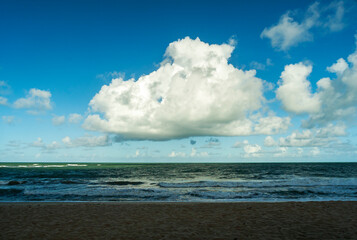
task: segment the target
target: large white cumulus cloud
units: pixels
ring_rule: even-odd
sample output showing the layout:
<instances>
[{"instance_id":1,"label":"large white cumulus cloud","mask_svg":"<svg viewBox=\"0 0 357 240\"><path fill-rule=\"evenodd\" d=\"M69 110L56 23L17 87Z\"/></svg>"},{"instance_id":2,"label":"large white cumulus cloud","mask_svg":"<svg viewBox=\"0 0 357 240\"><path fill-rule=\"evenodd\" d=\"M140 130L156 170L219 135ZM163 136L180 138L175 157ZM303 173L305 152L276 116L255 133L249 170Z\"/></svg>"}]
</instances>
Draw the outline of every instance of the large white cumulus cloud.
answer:
<instances>
[{"instance_id":1,"label":"large white cumulus cloud","mask_svg":"<svg viewBox=\"0 0 357 240\"><path fill-rule=\"evenodd\" d=\"M284 71L281 76L282 80L279 87L276 92L277 96L281 101L285 110L298 114L304 113L308 113L309 117L302 125L309 128L317 126L324 126L332 122L349 120L357 115L357 50L348 56L347 61L342 58L338 59L336 63L326 69L329 71L336 74L336 79L323 78L316 82L317 90L313 93L311 90L310 82L307 78L311 71L313 66L300 63L286 66Z\"/></svg>"},{"instance_id":2,"label":"large white cumulus cloud","mask_svg":"<svg viewBox=\"0 0 357 240\"><path fill-rule=\"evenodd\" d=\"M256 77L254 70L244 71L236 68L227 62L235 46L227 44L208 44L203 42L198 38L194 40L187 38L170 43L165 54L165 59L158 70L143 76L136 80L132 79L126 81L121 78L113 79L109 85L104 85L90 102L91 111L101 113L89 115L82 126L87 129L118 134L127 139L141 139L162 140L195 136L214 135L219 136L246 135L256 132L255 125L261 123L261 119L256 123L247 117L250 113L259 109L263 100L263 87L262 80ZM289 124L289 120L284 118L284 123ZM257 129L270 130L261 126ZM273 126L275 128L269 132L280 131Z\"/></svg>"},{"instance_id":3,"label":"large white cumulus cloud","mask_svg":"<svg viewBox=\"0 0 357 240\"><path fill-rule=\"evenodd\" d=\"M356 117L357 109L357 50L348 56L348 64L344 59L339 59L337 62L327 69L332 72L336 73L337 79L323 78L317 82L318 90L317 95L323 104L321 111L315 114L311 115L309 120L305 122L305 126L310 127L316 125L324 125L329 122L339 120L348 120L352 117Z\"/></svg>"}]
</instances>

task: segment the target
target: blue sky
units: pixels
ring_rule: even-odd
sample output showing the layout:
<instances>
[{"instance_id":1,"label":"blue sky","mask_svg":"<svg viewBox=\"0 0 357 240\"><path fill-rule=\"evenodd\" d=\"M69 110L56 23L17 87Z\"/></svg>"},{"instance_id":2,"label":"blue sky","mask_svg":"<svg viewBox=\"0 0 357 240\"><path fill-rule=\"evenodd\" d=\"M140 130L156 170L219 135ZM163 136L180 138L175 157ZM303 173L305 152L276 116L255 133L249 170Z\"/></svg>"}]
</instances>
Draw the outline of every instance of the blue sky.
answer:
<instances>
[{"instance_id":1,"label":"blue sky","mask_svg":"<svg viewBox=\"0 0 357 240\"><path fill-rule=\"evenodd\" d=\"M357 103L357 64L356 41L357 5L354 1L104 1L0 1L0 137L0 161L57 161L174 162L206 162L355 161L357 153L356 109Z\"/></svg>"}]
</instances>

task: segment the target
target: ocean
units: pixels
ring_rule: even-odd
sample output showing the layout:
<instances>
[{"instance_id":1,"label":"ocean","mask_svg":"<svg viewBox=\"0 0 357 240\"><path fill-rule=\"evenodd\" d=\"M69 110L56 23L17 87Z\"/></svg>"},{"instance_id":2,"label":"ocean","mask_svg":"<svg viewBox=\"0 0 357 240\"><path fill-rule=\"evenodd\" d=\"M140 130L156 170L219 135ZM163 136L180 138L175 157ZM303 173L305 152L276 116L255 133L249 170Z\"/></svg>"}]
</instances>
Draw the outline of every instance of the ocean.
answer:
<instances>
[{"instance_id":1,"label":"ocean","mask_svg":"<svg viewBox=\"0 0 357 240\"><path fill-rule=\"evenodd\" d=\"M106 201L195 202L227 202L250 201L260 202L293 201L357 201L357 163L232 163L196 164L192 163L178 164L138 164L52 163L0 163L0 201L4 202L53 201Z\"/></svg>"}]
</instances>

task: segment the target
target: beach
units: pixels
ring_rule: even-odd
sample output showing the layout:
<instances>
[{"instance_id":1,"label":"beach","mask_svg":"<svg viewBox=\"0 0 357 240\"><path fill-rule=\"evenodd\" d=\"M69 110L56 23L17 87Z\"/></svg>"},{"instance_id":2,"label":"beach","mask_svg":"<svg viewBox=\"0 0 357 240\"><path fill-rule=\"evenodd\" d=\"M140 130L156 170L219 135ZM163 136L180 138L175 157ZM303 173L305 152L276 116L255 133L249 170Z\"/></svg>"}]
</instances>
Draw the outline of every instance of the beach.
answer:
<instances>
[{"instance_id":1,"label":"beach","mask_svg":"<svg viewBox=\"0 0 357 240\"><path fill-rule=\"evenodd\" d=\"M0 203L0 239L218 239L340 239L357 239L357 202L339 201L335 202L331 201L321 202L278 202L274 203L260 202L210 203L150 202L146 203L134 202L121 203L111 202L32 202Z\"/></svg>"}]
</instances>

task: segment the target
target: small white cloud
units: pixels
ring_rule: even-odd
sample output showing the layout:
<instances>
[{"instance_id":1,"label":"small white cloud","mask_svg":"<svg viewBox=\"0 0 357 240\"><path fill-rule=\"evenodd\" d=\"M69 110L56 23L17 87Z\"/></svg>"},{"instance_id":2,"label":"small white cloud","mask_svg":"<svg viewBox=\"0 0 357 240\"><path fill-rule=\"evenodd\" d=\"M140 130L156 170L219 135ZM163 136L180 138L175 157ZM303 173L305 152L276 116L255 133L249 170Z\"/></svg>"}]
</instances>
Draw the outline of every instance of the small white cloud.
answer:
<instances>
[{"instance_id":1,"label":"small white cloud","mask_svg":"<svg viewBox=\"0 0 357 240\"><path fill-rule=\"evenodd\" d=\"M11 93L11 87L4 81L0 80L0 94L3 95L7 95L7 94Z\"/></svg>"},{"instance_id":2,"label":"small white cloud","mask_svg":"<svg viewBox=\"0 0 357 240\"><path fill-rule=\"evenodd\" d=\"M277 151L274 155L274 157L284 157L289 156L289 152L287 147L279 147L278 146Z\"/></svg>"},{"instance_id":3,"label":"small white cloud","mask_svg":"<svg viewBox=\"0 0 357 240\"><path fill-rule=\"evenodd\" d=\"M113 72L109 72L102 74L98 74L96 77L105 81L109 80L109 81L115 78L125 78L125 73L114 71Z\"/></svg>"},{"instance_id":4,"label":"small white cloud","mask_svg":"<svg viewBox=\"0 0 357 240\"><path fill-rule=\"evenodd\" d=\"M193 147L190 155L192 157L196 156L197 152L198 151L194 148Z\"/></svg>"},{"instance_id":5,"label":"small white cloud","mask_svg":"<svg viewBox=\"0 0 357 240\"><path fill-rule=\"evenodd\" d=\"M54 116L52 119L52 121L53 125L57 126L61 125L65 123L65 116Z\"/></svg>"},{"instance_id":6,"label":"small white cloud","mask_svg":"<svg viewBox=\"0 0 357 240\"><path fill-rule=\"evenodd\" d=\"M200 152L199 155L201 157L208 157L209 155L209 153L207 152Z\"/></svg>"},{"instance_id":7,"label":"small white cloud","mask_svg":"<svg viewBox=\"0 0 357 240\"><path fill-rule=\"evenodd\" d=\"M59 144L57 141L53 141L52 143L45 145L46 150L53 150L61 148L60 142Z\"/></svg>"},{"instance_id":8,"label":"small white cloud","mask_svg":"<svg viewBox=\"0 0 357 240\"><path fill-rule=\"evenodd\" d=\"M260 63L256 61L252 61L250 64L250 67L258 70L265 70L266 65L262 63Z\"/></svg>"},{"instance_id":9,"label":"small white cloud","mask_svg":"<svg viewBox=\"0 0 357 240\"><path fill-rule=\"evenodd\" d=\"M267 58L266 61L266 66L270 66L274 65L271 59L269 58Z\"/></svg>"},{"instance_id":10,"label":"small white cloud","mask_svg":"<svg viewBox=\"0 0 357 240\"><path fill-rule=\"evenodd\" d=\"M356 148L352 146L347 142L343 142L338 138L346 135L346 126L340 123L341 124L330 124L325 127L321 128L316 128L305 130L299 131L295 131L289 135L285 137L280 137L279 141L275 141L271 136L267 136L264 141L264 146L269 147L277 147L277 152L271 152L276 157L290 156L291 157L301 156L304 152L303 148L306 149L313 149L314 151L318 148L331 149L331 151L350 151ZM311 154L311 150L306 150L305 153L307 154Z\"/></svg>"},{"instance_id":11,"label":"small white cloud","mask_svg":"<svg viewBox=\"0 0 357 240\"><path fill-rule=\"evenodd\" d=\"M281 133L286 131L290 125L290 120L292 120L288 117L283 118L275 116L270 116L266 117L260 118L254 128L254 132L261 134L268 135L276 134Z\"/></svg>"},{"instance_id":12,"label":"small white cloud","mask_svg":"<svg viewBox=\"0 0 357 240\"><path fill-rule=\"evenodd\" d=\"M243 149L245 153L245 157L258 157L259 155L258 153L262 150L261 146L257 144L248 144L243 147Z\"/></svg>"},{"instance_id":13,"label":"small white cloud","mask_svg":"<svg viewBox=\"0 0 357 240\"><path fill-rule=\"evenodd\" d=\"M27 112L31 114L38 114L48 110L52 110L51 98L51 94L49 91L41 90L33 88L34 89L30 89L29 93L27 94L26 98L21 98L15 101L13 105L14 107L19 109L23 108L25 109L29 109Z\"/></svg>"},{"instance_id":14,"label":"small white cloud","mask_svg":"<svg viewBox=\"0 0 357 240\"><path fill-rule=\"evenodd\" d=\"M336 63L329 67L327 67L327 69L330 73L331 72L339 74L343 73L348 67L348 65L346 61L342 58L338 59Z\"/></svg>"},{"instance_id":15,"label":"small white cloud","mask_svg":"<svg viewBox=\"0 0 357 240\"><path fill-rule=\"evenodd\" d=\"M140 156L141 156L140 151L141 150L136 150L136 151L133 157L136 158Z\"/></svg>"},{"instance_id":16,"label":"small white cloud","mask_svg":"<svg viewBox=\"0 0 357 240\"><path fill-rule=\"evenodd\" d=\"M315 138L310 130L305 130L301 133L297 132L297 131L286 137L281 137L279 140L279 146L284 147L308 147L325 145L329 143L329 139L324 139L320 140Z\"/></svg>"},{"instance_id":17,"label":"small white cloud","mask_svg":"<svg viewBox=\"0 0 357 240\"><path fill-rule=\"evenodd\" d=\"M267 38L271 40L271 46L279 50L286 51L291 47L296 46L300 43L314 40L313 39L313 28L324 28L331 32L340 31L344 26L343 22L344 10L343 0L338 2L334 2L327 6L322 6L317 2L316 2L309 6L304 17L300 22L295 19L296 15L296 11L289 11L283 15L281 17L278 23L268 28L264 29L260 36L262 38Z\"/></svg>"},{"instance_id":18,"label":"small white cloud","mask_svg":"<svg viewBox=\"0 0 357 240\"><path fill-rule=\"evenodd\" d=\"M231 147L236 148L241 148L248 144L249 144L248 140L244 140L243 142L238 141L234 143L235 144Z\"/></svg>"},{"instance_id":19,"label":"small white cloud","mask_svg":"<svg viewBox=\"0 0 357 240\"><path fill-rule=\"evenodd\" d=\"M75 113L71 113L73 114L70 114L68 118L68 122L71 123L76 124L80 122L83 118L80 114Z\"/></svg>"},{"instance_id":20,"label":"small white cloud","mask_svg":"<svg viewBox=\"0 0 357 240\"><path fill-rule=\"evenodd\" d=\"M182 152L178 152L172 151L168 156L172 158L177 157L186 157L186 153Z\"/></svg>"},{"instance_id":21,"label":"small white cloud","mask_svg":"<svg viewBox=\"0 0 357 240\"><path fill-rule=\"evenodd\" d=\"M196 148L192 148L190 155L192 157L207 157L208 155L208 153L206 152L197 152Z\"/></svg>"},{"instance_id":22,"label":"small white cloud","mask_svg":"<svg viewBox=\"0 0 357 240\"><path fill-rule=\"evenodd\" d=\"M331 3L331 4L324 8L324 11L330 13L328 14L327 14L325 23L323 25L324 27L329 29L332 33L333 32L339 31L343 29L345 25L343 22L343 18L345 13L344 2L342 1L335 1Z\"/></svg>"},{"instance_id":23,"label":"small white cloud","mask_svg":"<svg viewBox=\"0 0 357 240\"><path fill-rule=\"evenodd\" d=\"M302 155L304 151L302 148L297 148L297 151L298 155Z\"/></svg>"},{"instance_id":24,"label":"small white cloud","mask_svg":"<svg viewBox=\"0 0 357 240\"><path fill-rule=\"evenodd\" d=\"M62 143L63 143L65 147L73 148L74 147L96 147L107 146L111 145L111 141L109 137L107 135L97 136L93 136L88 135L81 137L73 139L73 140L69 137L68 136L62 139Z\"/></svg>"},{"instance_id":25,"label":"small white cloud","mask_svg":"<svg viewBox=\"0 0 357 240\"><path fill-rule=\"evenodd\" d=\"M15 117L13 116L2 116L2 120L6 123L9 124L13 124L15 119Z\"/></svg>"},{"instance_id":26,"label":"small white cloud","mask_svg":"<svg viewBox=\"0 0 357 240\"><path fill-rule=\"evenodd\" d=\"M63 138L62 141L64 144L68 146L68 145L72 145L71 138L67 136Z\"/></svg>"},{"instance_id":27,"label":"small white cloud","mask_svg":"<svg viewBox=\"0 0 357 240\"><path fill-rule=\"evenodd\" d=\"M316 156L320 154L320 152L319 148L315 147L310 151L311 155Z\"/></svg>"},{"instance_id":28,"label":"small white cloud","mask_svg":"<svg viewBox=\"0 0 357 240\"><path fill-rule=\"evenodd\" d=\"M244 148L245 153L251 154L253 153L257 153L257 152L261 151L261 147L257 144L253 144L255 145L245 145Z\"/></svg>"},{"instance_id":29,"label":"small white cloud","mask_svg":"<svg viewBox=\"0 0 357 240\"><path fill-rule=\"evenodd\" d=\"M57 141L54 141L49 144L45 144L42 139L42 138L39 137L38 139L30 144L31 147L36 147L40 148L45 151L52 151L56 149L58 149L62 147Z\"/></svg>"},{"instance_id":30,"label":"small white cloud","mask_svg":"<svg viewBox=\"0 0 357 240\"><path fill-rule=\"evenodd\" d=\"M250 67L254 69L261 70L265 70L267 66L272 66L273 64L271 59L269 58L267 58L265 62L266 63L261 63L256 61L252 61L250 64Z\"/></svg>"},{"instance_id":31,"label":"small white cloud","mask_svg":"<svg viewBox=\"0 0 357 240\"><path fill-rule=\"evenodd\" d=\"M346 133L346 125L342 124L340 124L334 125L330 123L326 127L322 128L316 130L316 136L320 138L337 137L344 136L348 135Z\"/></svg>"},{"instance_id":32,"label":"small white cloud","mask_svg":"<svg viewBox=\"0 0 357 240\"><path fill-rule=\"evenodd\" d=\"M310 130L304 130L301 132L295 131L290 135L286 137L281 137L279 140L279 146L284 147L324 147L333 146L336 141L336 137L346 136L345 130L346 126L342 124L334 125L330 124L323 128L317 128Z\"/></svg>"},{"instance_id":33,"label":"small white cloud","mask_svg":"<svg viewBox=\"0 0 357 240\"><path fill-rule=\"evenodd\" d=\"M40 148L43 150L41 151L49 152L58 149L72 148L83 147L89 147L87 148L98 147L107 146L111 145L111 141L109 137L107 135L101 136L93 136L87 135L85 136L73 139L67 136L63 138L61 142L53 141L51 143L47 144L43 142L42 138L39 137L36 141L33 142L28 146Z\"/></svg>"},{"instance_id":34,"label":"small white cloud","mask_svg":"<svg viewBox=\"0 0 357 240\"><path fill-rule=\"evenodd\" d=\"M236 36L232 36L232 38L231 36L228 42L228 44L232 46L236 46L237 44Z\"/></svg>"},{"instance_id":35,"label":"small white cloud","mask_svg":"<svg viewBox=\"0 0 357 240\"><path fill-rule=\"evenodd\" d=\"M7 86L6 82L1 80L0 81L0 87Z\"/></svg>"},{"instance_id":36,"label":"small white cloud","mask_svg":"<svg viewBox=\"0 0 357 240\"><path fill-rule=\"evenodd\" d=\"M277 144L274 139L270 136L267 136L264 141L264 146L268 147L272 147L277 145Z\"/></svg>"},{"instance_id":37,"label":"small white cloud","mask_svg":"<svg viewBox=\"0 0 357 240\"><path fill-rule=\"evenodd\" d=\"M38 139L31 144L31 146L36 147L43 147L44 145L42 138L39 137Z\"/></svg>"},{"instance_id":38,"label":"small white cloud","mask_svg":"<svg viewBox=\"0 0 357 240\"><path fill-rule=\"evenodd\" d=\"M312 14L309 18L305 19L302 23L299 23L291 17L291 12L288 12L281 17L278 24L274 25L269 28L264 29L260 36L262 38L270 38L272 47L276 48L276 49L285 51L289 49L290 47L295 46L301 42L312 41L313 38L311 33L309 32L310 28L314 25L313 23L317 18L316 14Z\"/></svg>"},{"instance_id":39,"label":"small white cloud","mask_svg":"<svg viewBox=\"0 0 357 240\"><path fill-rule=\"evenodd\" d=\"M6 147L17 148L18 148L22 147L23 143L19 141L16 141L13 140L9 141L6 145Z\"/></svg>"}]
</instances>

